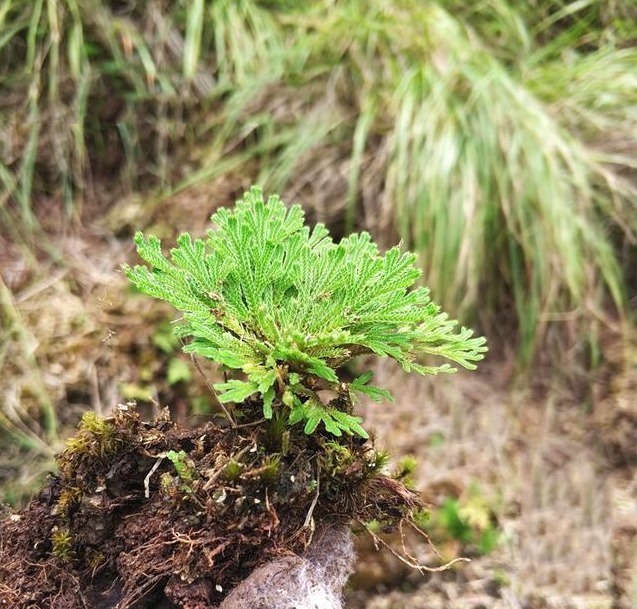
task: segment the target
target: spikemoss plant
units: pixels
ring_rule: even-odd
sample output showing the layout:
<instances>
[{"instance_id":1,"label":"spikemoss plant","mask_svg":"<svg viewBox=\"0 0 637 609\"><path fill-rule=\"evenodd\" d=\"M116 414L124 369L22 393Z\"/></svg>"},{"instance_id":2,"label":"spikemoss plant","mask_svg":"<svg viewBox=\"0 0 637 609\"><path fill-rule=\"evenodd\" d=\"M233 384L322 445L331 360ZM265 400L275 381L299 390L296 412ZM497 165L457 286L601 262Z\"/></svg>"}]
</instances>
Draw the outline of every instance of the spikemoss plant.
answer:
<instances>
[{"instance_id":1,"label":"spikemoss plant","mask_svg":"<svg viewBox=\"0 0 637 609\"><path fill-rule=\"evenodd\" d=\"M135 237L138 253L150 266L125 267L126 276L143 292L169 302L184 315L174 331L187 342L184 351L209 358L239 375L214 386L222 403L241 403L253 395L261 401L264 419L282 418L288 426L303 422L305 433L310 434L322 425L327 432L339 437L343 432L368 437L359 417L352 415L352 402L361 393L377 401L391 397L388 391L370 385L371 372L367 372L350 382L340 382L337 370L357 355L372 353L397 360L405 370L426 374L456 371L450 362L423 364L419 356L435 356L471 369L486 351L484 338L474 338L471 329L460 328L430 300L428 288L415 286L421 272L415 265L416 255L394 247L382 255L367 233L353 234L335 244L324 225L318 223L311 231L304 223L304 213L298 204L287 208L277 195L264 200L261 189L254 187L231 209L219 209L212 217L215 228L210 230L206 241L181 233L168 258L162 251L159 239L138 232ZM320 390L331 390L332 399L322 398Z\"/></svg>"},{"instance_id":2,"label":"spikemoss plant","mask_svg":"<svg viewBox=\"0 0 637 609\"><path fill-rule=\"evenodd\" d=\"M172 463L180 480L181 480L183 489L187 492L191 492L191 486L196 477L196 468L194 463L188 457L185 451L181 450L179 451L169 450L166 454L166 456Z\"/></svg>"}]
</instances>

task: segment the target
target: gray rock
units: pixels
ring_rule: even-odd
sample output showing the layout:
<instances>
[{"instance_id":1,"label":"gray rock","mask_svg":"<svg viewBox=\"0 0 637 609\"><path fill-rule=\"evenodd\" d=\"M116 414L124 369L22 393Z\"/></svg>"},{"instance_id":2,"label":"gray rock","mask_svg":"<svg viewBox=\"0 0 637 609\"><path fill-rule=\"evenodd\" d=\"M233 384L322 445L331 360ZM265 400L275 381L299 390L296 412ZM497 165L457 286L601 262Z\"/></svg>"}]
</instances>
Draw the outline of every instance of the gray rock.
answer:
<instances>
[{"instance_id":1,"label":"gray rock","mask_svg":"<svg viewBox=\"0 0 637 609\"><path fill-rule=\"evenodd\" d=\"M256 570L243 582L232 591L218 609L342 609L341 599L343 588L353 568L355 554L350 531L345 526L324 529L315 539L304 556L284 557L266 564Z\"/></svg>"}]
</instances>

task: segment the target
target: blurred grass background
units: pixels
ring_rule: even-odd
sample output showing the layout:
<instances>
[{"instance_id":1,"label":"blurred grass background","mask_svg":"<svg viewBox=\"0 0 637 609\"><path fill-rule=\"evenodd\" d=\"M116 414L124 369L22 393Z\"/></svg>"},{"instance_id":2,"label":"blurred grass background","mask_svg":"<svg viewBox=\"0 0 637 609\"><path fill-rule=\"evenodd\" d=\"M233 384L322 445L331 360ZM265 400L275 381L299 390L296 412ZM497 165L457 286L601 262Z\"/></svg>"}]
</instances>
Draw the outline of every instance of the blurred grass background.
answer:
<instances>
[{"instance_id":1,"label":"blurred grass background","mask_svg":"<svg viewBox=\"0 0 637 609\"><path fill-rule=\"evenodd\" d=\"M0 111L2 224L30 240L37 230L37 201L43 196L58 196L68 218L80 216L83 199L98 197L105 207L130 192L142 192L149 206L178 191L237 171L270 189L293 194L342 217L344 229L367 228L386 244L400 238L421 255L426 281L442 304L465 319L472 314L495 331L506 317L519 335L518 356L528 366L555 320L571 325L595 359L598 324L608 311L626 313L628 273L635 263L636 197L637 63L635 9L611 0L509 2L498 0L477 2L361 1L288 2L245 0L140 1L4 0L0 9L0 85L4 92Z\"/></svg>"},{"instance_id":2,"label":"blurred grass background","mask_svg":"<svg viewBox=\"0 0 637 609\"><path fill-rule=\"evenodd\" d=\"M228 205L253 182L304 205L312 220L325 221L336 235L365 228L384 247L401 240L420 255L424 281L443 308L489 336L493 374L530 386L570 387L584 411L592 411L593 378L620 369L634 329L637 282L637 6L615 0L395 0L0 0L0 436L5 447L0 463L5 499L18 504L46 468L82 409L105 411L122 398L169 403L185 415L208 408L159 320L170 319L170 312L132 297L116 268L131 256L130 235L139 227L172 239L180 229L198 231L217 205Z\"/></svg>"}]
</instances>

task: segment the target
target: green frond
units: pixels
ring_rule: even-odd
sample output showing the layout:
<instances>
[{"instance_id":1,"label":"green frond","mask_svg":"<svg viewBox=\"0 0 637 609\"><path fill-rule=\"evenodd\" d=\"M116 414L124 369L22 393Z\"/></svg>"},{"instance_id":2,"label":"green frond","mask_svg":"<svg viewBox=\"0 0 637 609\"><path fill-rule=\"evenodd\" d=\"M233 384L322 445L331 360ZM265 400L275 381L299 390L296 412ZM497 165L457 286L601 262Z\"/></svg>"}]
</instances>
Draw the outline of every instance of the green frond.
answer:
<instances>
[{"instance_id":1,"label":"green frond","mask_svg":"<svg viewBox=\"0 0 637 609\"><path fill-rule=\"evenodd\" d=\"M291 426L303 421L305 422L304 433L309 434L314 433L320 425L324 425L325 431L335 436L340 436L344 433L351 435L355 434L365 438L369 437L367 433L361 426L362 418L351 415L331 406L323 404L320 400L313 398L303 403L297 403L293 408L290 414L288 421Z\"/></svg>"},{"instance_id":2,"label":"green frond","mask_svg":"<svg viewBox=\"0 0 637 609\"><path fill-rule=\"evenodd\" d=\"M323 225L317 225L311 233L304 223L304 213L297 204L287 208L276 195L264 200L261 190L255 186L231 209L220 209L211 217L216 229L209 231L206 242L182 233L168 259L163 253L159 239L138 234L134 238L140 255L150 266L125 267L126 276L142 291L171 303L184 314L175 330L181 338L190 340L183 350L209 358L231 370L241 371L247 380L235 379L215 385L222 403L241 402L254 394L262 399L264 416L271 419L276 404L290 409L289 425L304 421L306 434L322 427L329 434L355 433L367 437L358 418L319 399L314 388L321 384L342 393L337 369L357 354L372 353L396 359L405 369L427 374L455 371L448 363L424 366L417 361L421 355L433 356L471 369L485 355L485 341L449 319L430 299L428 289L414 286L420 275L414 255L395 247L382 255L368 233L352 234L336 245ZM347 395L364 394L376 401L392 397L386 391L369 385L370 375L363 375L348 385Z\"/></svg>"},{"instance_id":3,"label":"green frond","mask_svg":"<svg viewBox=\"0 0 637 609\"><path fill-rule=\"evenodd\" d=\"M234 379L224 383L219 383L214 385L215 390L219 393L219 399L221 403L233 402L240 403L258 391L258 385L253 382L246 382Z\"/></svg>"},{"instance_id":4,"label":"green frond","mask_svg":"<svg viewBox=\"0 0 637 609\"><path fill-rule=\"evenodd\" d=\"M393 401L393 397L389 391L368 384L373 376L373 372L369 371L353 380L349 385L350 392L365 394L376 403L386 400Z\"/></svg>"}]
</instances>

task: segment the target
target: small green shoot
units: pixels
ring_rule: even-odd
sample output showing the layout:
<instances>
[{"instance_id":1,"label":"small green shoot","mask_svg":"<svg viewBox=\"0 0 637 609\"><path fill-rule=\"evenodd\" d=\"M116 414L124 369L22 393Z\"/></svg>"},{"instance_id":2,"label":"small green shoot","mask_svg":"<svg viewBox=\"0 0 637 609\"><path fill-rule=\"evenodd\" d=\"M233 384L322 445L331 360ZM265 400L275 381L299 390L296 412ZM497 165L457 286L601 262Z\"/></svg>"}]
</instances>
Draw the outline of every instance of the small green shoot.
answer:
<instances>
[{"instance_id":1,"label":"small green shoot","mask_svg":"<svg viewBox=\"0 0 637 609\"><path fill-rule=\"evenodd\" d=\"M434 528L439 538L446 538L460 542L464 546L473 547L479 554L487 554L495 550L502 540L502 533L494 516L493 509L486 497L474 486L466 497L456 498L447 498L439 509L432 512L430 523L421 523L424 529Z\"/></svg>"},{"instance_id":2,"label":"small green shoot","mask_svg":"<svg viewBox=\"0 0 637 609\"><path fill-rule=\"evenodd\" d=\"M185 451L182 450L178 451L171 450L166 453L166 457L171 461L179 477L188 489L194 481L196 476L196 470L194 465L187 455Z\"/></svg>"}]
</instances>

